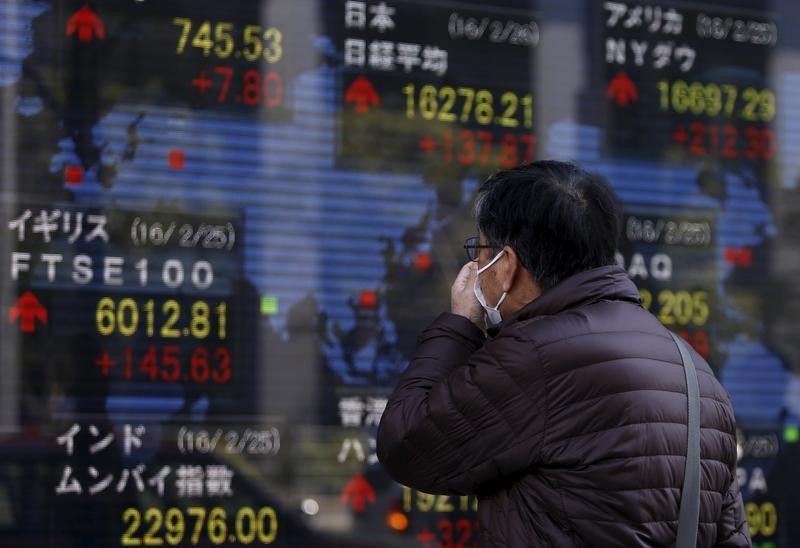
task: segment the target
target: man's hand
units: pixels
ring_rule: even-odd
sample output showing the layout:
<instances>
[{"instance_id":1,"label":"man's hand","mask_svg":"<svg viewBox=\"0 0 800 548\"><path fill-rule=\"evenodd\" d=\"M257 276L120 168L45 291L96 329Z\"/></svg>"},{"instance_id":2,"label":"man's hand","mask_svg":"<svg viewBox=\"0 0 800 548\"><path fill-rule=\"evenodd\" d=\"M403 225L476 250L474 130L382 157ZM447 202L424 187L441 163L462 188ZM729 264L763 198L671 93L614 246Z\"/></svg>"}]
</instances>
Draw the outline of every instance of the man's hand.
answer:
<instances>
[{"instance_id":1,"label":"man's hand","mask_svg":"<svg viewBox=\"0 0 800 548\"><path fill-rule=\"evenodd\" d=\"M464 265L457 276L451 288L451 312L465 317L474 323L482 330L485 326L483 310L474 293L474 285L478 267L476 262L472 261Z\"/></svg>"}]
</instances>

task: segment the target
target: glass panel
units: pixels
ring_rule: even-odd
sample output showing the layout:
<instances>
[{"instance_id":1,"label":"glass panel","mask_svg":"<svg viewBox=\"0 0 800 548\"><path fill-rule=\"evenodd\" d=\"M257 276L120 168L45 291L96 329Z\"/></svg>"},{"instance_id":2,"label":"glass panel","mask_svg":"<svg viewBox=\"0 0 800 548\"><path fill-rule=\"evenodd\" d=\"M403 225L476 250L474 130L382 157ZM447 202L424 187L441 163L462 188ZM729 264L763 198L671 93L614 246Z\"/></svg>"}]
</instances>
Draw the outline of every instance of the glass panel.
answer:
<instances>
[{"instance_id":1,"label":"glass panel","mask_svg":"<svg viewBox=\"0 0 800 548\"><path fill-rule=\"evenodd\" d=\"M3 0L0 4L0 440L0 545L97 546L171 545L400 546L473 546L478 537L475 497L427 495L392 482L376 460L375 435L383 407L414 350L417 334L440 311L449 310L450 284L464 261L463 238L476 233L472 201L479 184L495 170L542 158L569 159L606 177L625 205L624 231L617 258L640 289L645 307L707 358L734 401L740 433L738 476L754 541L762 547L799 545L795 464L800 446L799 308L797 103L800 81L796 2L625 2L346 0L114 1L79 2Z\"/></svg>"}]
</instances>

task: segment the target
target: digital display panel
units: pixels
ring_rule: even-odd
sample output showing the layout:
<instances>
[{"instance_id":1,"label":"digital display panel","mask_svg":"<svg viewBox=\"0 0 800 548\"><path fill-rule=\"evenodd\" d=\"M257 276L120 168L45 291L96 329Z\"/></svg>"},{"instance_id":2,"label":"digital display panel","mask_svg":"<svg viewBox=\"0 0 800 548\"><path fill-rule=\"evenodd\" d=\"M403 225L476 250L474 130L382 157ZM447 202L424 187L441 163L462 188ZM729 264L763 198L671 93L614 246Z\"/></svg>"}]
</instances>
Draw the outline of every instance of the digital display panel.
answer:
<instances>
[{"instance_id":1,"label":"digital display panel","mask_svg":"<svg viewBox=\"0 0 800 548\"><path fill-rule=\"evenodd\" d=\"M792 30L800 9L791 2L510 1L489 3L401 0L121 1L5 1L0 4L0 492L0 546L475 546L478 538L477 499L421 493L393 482L376 461L374 436L388 396L412 355L418 332L449 305L450 285L464 260L463 240L476 232L471 206L476 188L491 172L540 158L571 160L607 179L625 207L617 260L640 289L644 306L706 358L731 396L738 417L738 478L754 546L787 548L800 542L795 472L800 446L798 227L800 44Z\"/></svg>"}]
</instances>

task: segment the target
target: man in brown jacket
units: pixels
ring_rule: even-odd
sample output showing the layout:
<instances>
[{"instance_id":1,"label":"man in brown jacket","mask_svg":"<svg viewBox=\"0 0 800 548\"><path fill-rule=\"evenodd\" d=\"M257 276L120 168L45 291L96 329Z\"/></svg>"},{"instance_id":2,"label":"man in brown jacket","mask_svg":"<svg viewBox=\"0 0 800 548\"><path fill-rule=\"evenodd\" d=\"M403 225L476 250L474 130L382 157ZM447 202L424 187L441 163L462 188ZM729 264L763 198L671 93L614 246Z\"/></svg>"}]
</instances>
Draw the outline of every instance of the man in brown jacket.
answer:
<instances>
[{"instance_id":1,"label":"man in brown jacket","mask_svg":"<svg viewBox=\"0 0 800 548\"><path fill-rule=\"evenodd\" d=\"M396 481L426 492L478 496L482 546L595 546L599 547L670 546L675 543L687 445L687 401L684 373L678 347L657 319L641 307L638 290L614 260L620 217L615 198L603 181L570 164L542 161L492 175L479 190L475 208L480 237L467 240L468 261L451 288L451 312L441 314L420 336L415 355L389 401L379 427L377 445L380 462ZM701 492L697 546L751 546L736 478L736 447L734 414L728 397L706 362L692 350L700 388Z\"/></svg>"}]
</instances>

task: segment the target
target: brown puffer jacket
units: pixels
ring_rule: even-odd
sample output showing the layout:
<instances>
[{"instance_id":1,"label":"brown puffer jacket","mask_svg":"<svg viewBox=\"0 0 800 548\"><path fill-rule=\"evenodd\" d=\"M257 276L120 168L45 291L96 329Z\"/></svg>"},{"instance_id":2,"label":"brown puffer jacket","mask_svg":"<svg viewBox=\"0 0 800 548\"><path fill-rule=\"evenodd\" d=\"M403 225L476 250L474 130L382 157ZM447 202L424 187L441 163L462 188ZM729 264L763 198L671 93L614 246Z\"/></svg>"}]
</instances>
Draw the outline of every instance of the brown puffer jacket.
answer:
<instances>
[{"instance_id":1,"label":"brown puffer jacket","mask_svg":"<svg viewBox=\"0 0 800 548\"><path fill-rule=\"evenodd\" d=\"M506 320L488 341L468 319L445 312L420 335L416 354L386 406L376 439L379 460L391 476L399 482L428 493L478 494L481 546L595 546L599 547L672 546L675 541L687 443L685 379L678 349L661 322L640 306L640 294L622 269L610 265L571 276ZM736 448L734 416L729 398L704 360L692 350L698 374L701 399L701 500L697 546L751 546L735 476Z\"/></svg>"}]
</instances>

